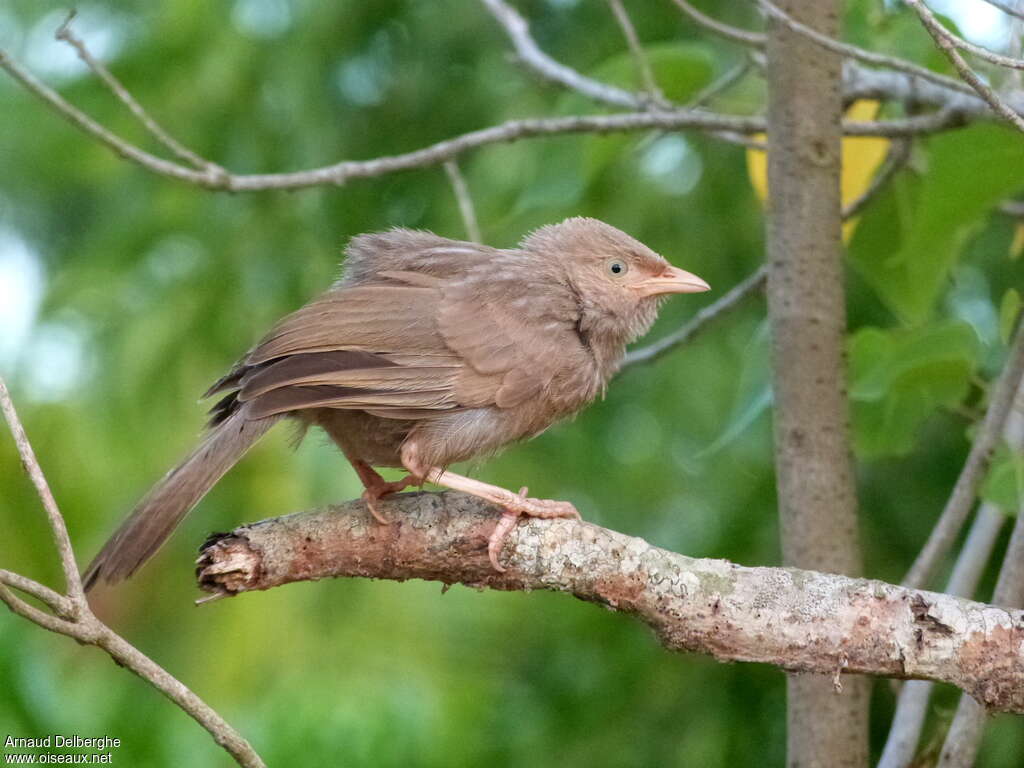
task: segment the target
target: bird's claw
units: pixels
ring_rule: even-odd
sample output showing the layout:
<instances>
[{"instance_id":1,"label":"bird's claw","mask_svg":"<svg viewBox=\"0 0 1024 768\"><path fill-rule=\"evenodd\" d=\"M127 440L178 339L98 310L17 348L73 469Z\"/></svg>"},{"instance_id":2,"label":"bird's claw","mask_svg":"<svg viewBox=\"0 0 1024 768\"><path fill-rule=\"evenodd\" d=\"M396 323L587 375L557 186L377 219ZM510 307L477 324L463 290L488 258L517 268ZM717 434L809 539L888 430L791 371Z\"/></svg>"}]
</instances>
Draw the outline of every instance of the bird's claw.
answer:
<instances>
[{"instance_id":1,"label":"bird's claw","mask_svg":"<svg viewBox=\"0 0 1024 768\"><path fill-rule=\"evenodd\" d=\"M520 516L536 517L541 519L570 518L578 520L582 519L577 509L569 502L545 499L527 498L528 489L524 485L514 499L503 505L506 509L488 540L488 554L490 562L496 571L503 573L507 570L498 562L505 540L516 524Z\"/></svg>"},{"instance_id":2,"label":"bird's claw","mask_svg":"<svg viewBox=\"0 0 1024 768\"><path fill-rule=\"evenodd\" d=\"M381 494L372 492L368 489L363 492L361 497L371 514L377 522L383 525L391 525L391 520L382 514L379 508L379 500Z\"/></svg>"}]
</instances>

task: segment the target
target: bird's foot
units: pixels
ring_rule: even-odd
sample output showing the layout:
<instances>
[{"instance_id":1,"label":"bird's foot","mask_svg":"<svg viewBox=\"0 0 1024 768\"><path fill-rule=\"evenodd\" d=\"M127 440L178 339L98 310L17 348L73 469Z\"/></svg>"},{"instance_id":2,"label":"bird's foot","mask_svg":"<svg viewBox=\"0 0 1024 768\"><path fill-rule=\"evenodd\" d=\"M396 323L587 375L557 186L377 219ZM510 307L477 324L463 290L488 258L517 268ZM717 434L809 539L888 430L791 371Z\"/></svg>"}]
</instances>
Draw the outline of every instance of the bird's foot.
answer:
<instances>
[{"instance_id":1,"label":"bird's foot","mask_svg":"<svg viewBox=\"0 0 1024 768\"><path fill-rule=\"evenodd\" d=\"M498 561L506 538L515 526L520 516L538 517L543 519L566 518L581 519L581 515L572 504L568 502L527 497L528 488L524 487L513 498L499 502L506 509L488 540L488 556L493 567L499 572L507 571Z\"/></svg>"},{"instance_id":2,"label":"bird's foot","mask_svg":"<svg viewBox=\"0 0 1024 768\"><path fill-rule=\"evenodd\" d=\"M355 459L352 463L365 487L362 498L368 509L378 523L389 526L391 520L384 516L379 507L379 501L381 497L404 490L407 486L416 484L415 478L410 474L397 481L385 481L368 463Z\"/></svg>"},{"instance_id":3,"label":"bird's foot","mask_svg":"<svg viewBox=\"0 0 1024 768\"><path fill-rule=\"evenodd\" d=\"M382 480L380 484L365 489L361 497L370 512L377 521L384 525L389 525L392 521L384 515L379 508L379 501L381 497L401 491L413 483L410 481L411 475L401 480L388 482Z\"/></svg>"}]
</instances>

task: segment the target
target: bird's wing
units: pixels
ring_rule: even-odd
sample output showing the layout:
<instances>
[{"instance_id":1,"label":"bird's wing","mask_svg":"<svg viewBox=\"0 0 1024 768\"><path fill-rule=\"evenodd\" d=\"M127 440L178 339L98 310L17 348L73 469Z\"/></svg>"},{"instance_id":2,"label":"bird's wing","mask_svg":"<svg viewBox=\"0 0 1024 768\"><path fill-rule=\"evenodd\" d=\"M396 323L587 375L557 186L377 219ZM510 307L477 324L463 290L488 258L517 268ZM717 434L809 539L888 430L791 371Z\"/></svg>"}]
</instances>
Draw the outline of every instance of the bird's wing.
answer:
<instances>
[{"instance_id":1,"label":"bird's wing","mask_svg":"<svg viewBox=\"0 0 1024 768\"><path fill-rule=\"evenodd\" d=\"M550 386L554 380L566 378L567 372L586 371L593 367L593 360L575 330L579 310L571 291L550 280L537 284L508 277L503 279L495 274L501 269L491 269L466 280L444 286L444 298L438 317L438 327L447 345L463 359L466 365L457 377L455 392L460 403L475 406L493 404L501 408L513 408L545 392L551 397Z\"/></svg>"},{"instance_id":2,"label":"bird's wing","mask_svg":"<svg viewBox=\"0 0 1024 768\"><path fill-rule=\"evenodd\" d=\"M371 285L339 286L283 319L248 355L242 363L207 392L230 391L212 410L214 423L224 420L239 403L247 403L251 419L307 408L361 409L400 419L448 412L459 407L455 394L455 381L464 364L439 335L436 319L442 297L437 280L396 272Z\"/></svg>"},{"instance_id":3,"label":"bird's wing","mask_svg":"<svg viewBox=\"0 0 1024 768\"><path fill-rule=\"evenodd\" d=\"M206 393L229 392L212 410L212 423L220 423L242 402L255 418L310 408L358 409L389 418L428 418L461 409L490 406L513 408L544 391L554 378L593 364L573 327L579 312L571 293L521 267L523 254L446 240L429 234L401 231L374 236L382 269L370 274L365 263L316 300L284 318L237 366Z\"/></svg>"}]
</instances>

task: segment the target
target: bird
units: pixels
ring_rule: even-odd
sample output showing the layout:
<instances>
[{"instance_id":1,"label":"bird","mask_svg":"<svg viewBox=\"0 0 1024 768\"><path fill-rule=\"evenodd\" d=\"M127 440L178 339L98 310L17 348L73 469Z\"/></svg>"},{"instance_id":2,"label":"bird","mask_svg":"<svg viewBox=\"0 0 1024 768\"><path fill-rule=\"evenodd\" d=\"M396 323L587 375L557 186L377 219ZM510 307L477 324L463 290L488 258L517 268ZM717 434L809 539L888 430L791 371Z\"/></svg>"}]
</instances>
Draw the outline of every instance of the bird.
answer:
<instances>
[{"instance_id":1,"label":"bird","mask_svg":"<svg viewBox=\"0 0 1024 768\"><path fill-rule=\"evenodd\" d=\"M112 536L82 575L86 588L127 579L152 556L194 506L273 424L285 418L325 431L352 466L365 488L362 498L378 524L387 525L380 498L428 482L486 499L504 510L486 546L494 570L505 571L499 559L505 538L521 517L581 518L570 502L529 497L525 486L518 493L449 471L453 463L490 457L507 445L539 435L556 422L576 413L602 393L622 362L627 344L649 331L665 296L710 290L706 281L677 267L623 231L594 218L575 217L531 231L516 248L501 249L404 228L354 236L347 246L340 279L319 297L284 318L203 395L221 395L209 412L208 430L200 445L151 489ZM397 481L385 481L374 467L403 468L407 474Z\"/></svg>"}]
</instances>

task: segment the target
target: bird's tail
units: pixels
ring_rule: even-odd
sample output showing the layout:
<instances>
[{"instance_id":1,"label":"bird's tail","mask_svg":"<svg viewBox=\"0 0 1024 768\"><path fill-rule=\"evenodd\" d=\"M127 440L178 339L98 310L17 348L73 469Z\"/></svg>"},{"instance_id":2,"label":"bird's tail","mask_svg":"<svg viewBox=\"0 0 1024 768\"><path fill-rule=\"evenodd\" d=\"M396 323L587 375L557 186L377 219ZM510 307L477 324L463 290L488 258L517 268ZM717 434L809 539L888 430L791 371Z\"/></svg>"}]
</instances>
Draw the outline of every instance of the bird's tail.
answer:
<instances>
[{"instance_id":1,"label":"bird's tail","mask_svg":"<svg viewBox=\"0 0 1024 768\"><path fill-rule=\"evenodd\" d=\"M127 578L155 553L187 514L212 487L277 420L277 416L253 420L246 419L247 408L243 405L212 429L197 448L155 486L139 504L105 545L83 574L83 581L87 591L99 580L111 583Z\"/></svg>"}]
</instances>

